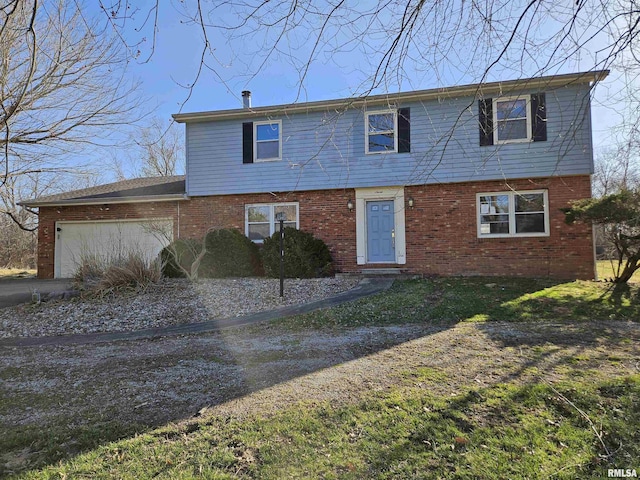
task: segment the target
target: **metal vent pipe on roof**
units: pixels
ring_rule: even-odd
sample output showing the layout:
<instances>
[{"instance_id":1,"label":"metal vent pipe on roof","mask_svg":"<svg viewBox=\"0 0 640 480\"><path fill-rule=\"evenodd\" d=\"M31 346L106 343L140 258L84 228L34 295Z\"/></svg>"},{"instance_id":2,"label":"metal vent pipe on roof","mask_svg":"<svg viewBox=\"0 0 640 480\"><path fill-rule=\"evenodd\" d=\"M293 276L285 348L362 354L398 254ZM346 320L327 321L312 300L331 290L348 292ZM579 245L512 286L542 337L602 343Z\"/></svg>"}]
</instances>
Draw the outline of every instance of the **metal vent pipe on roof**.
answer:
<instances>
[{"instance_id":1,"label":"metal vent pipe on roof","mask_svg":"<svg viewBox=\"0 0 640 480\"><path fill-rule=\"evenodd\" d=\"M242 92L243 108L247 109L252 107L251 106L251 92L247 90L243 91Z\"/></svg>"}]
</instances>

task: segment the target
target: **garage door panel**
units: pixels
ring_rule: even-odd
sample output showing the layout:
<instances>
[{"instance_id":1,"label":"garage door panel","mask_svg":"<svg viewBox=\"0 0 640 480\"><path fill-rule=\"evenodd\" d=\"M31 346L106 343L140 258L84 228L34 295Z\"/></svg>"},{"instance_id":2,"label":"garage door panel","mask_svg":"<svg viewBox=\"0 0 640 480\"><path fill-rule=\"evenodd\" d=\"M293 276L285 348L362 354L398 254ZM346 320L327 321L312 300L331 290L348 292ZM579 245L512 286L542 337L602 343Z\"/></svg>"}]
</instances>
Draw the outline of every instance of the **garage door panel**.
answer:
<instances>
[{"instance_id":1,"label":"garage door panel","mask_svg":"<svg viewBox=\"0 0 640 480\"><path fill-rule=\"evenodd\" d=\"M163 247L167 245L172 239L172 222L168 220L155 220L151 221L93 222L71 223L61 222L57 224L56 240L56 277L68 278L73 276L84 258L94 258L105 263L110 263L119 258L125 257L132 253L138 254L149 260L155 258Z\"/></svg>"}]
</instances>

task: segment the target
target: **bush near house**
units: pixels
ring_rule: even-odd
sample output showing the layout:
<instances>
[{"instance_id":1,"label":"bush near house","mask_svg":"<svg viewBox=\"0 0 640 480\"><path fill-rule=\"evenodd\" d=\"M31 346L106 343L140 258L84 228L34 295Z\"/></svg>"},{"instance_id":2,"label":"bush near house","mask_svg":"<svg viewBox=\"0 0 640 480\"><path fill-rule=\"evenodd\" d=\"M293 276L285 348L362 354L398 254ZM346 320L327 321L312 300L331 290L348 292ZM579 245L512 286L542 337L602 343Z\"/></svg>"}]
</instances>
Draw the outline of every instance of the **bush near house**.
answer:
<instances>
[{"instance_id":1,"label":"bush near house","mask_svg":"<svg viewBox=\"0 0 640 480\"><path fill-rule=\"evenodd\" d=\"M181 239L173 242L162 250L161 255L164 275L171 278L182 278L186 277L193 280L199 278L215 278L259 276L264 275L258 247L242 233L235 229L218 229L209 231L203 240L191 239ZM203 252L203 242L205 251Z\"/></svg>"},{"instance_id":2,"label":"bush near house","mask_svg":"<svg viewBox=\"0 0 640 480\"><path fill-rule=\"evenodd\" d=\"M161 251L160 256L162 267L162 272L165 277L174 278L183 278L188 277L191 279L197 278L199 265L193 266L202 251L203 246L201 240L193 239L178 239L167 246Z\"/></svg>"},{"instance_id":3,"label":"bush near house","mask_svg":"<svg viewBox=\"0 0 640 480\"><path fill-rule=\"evenodd\" d=\"M213 278L259 276L263 274L263 270L258 247L247 237L236 229L221 229L208 232L204 240L207 253L202 260L199 271L200 277Z\"/></svg>"},{"instance_id":4,"label":"bush near house","mask_svg":"<svg viewBox=\"0 0 640 480\"><path fill-rule=\"evenodd\" d=\"M328 276L333 273L332 259L328 246L321 240L316 238L310 233L288 227L283 230L285 234L284 241L285 258L284 265L284 276L288 278L308 278ZM280 232L275 232L272 236L264 240L262 252L262 258L266 275L272 277L278 277L280 266Z\"/></svg>"}]
</instances>

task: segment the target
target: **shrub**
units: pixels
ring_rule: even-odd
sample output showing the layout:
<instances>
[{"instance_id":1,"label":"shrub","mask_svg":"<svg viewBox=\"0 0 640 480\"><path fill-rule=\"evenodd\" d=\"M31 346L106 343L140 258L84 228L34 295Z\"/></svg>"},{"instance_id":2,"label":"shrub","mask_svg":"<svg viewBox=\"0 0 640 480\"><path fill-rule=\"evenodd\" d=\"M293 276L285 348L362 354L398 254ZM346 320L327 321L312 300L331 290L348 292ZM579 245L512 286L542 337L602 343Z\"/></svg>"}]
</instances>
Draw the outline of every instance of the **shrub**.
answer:
<instances>
[{"instance_id":1,"label":"shrub","mask_svg":"<svg viewBox=\"0 0 640 480\"><path fill-rule=\"evenodd\" d=\"M162 250L160 256L162 264L162 271L165 276L173 278L187 277L191 279L203 278L242 277L262 275L262 269L258 247L239 231L235 229L220 229L208 232L203 241L192 239L184 239L176 240Z\"/></svg>"},{"instance_id":2,"label":"shrub","mask_svg":"<svg viewBox=\"0 0 640 480\"><path fill-rule=\"evenodd\" d=\"M201 255L203 246L201 241L194 239L178 239L170 244L161 251L160 258L162 265L162 272L164 276L171 278L182 278L186 277L193 279L197 278L199 265L194 265L199 259L197 258Z\"/></svg>"},{"instance_id":3,"label":"shrub","mask_svg":"<svg viewBox=\"0 0 640 480\"><path fill-rule=\"evenodd\" d=\"M74 278L75 283L86 290L101 295L120 290L137 290L159 281L162 276L160 262L156 260L147 260L143 254L134 251L125 253L120 256L106 259L93 255L86 255L82 257Z\"/></svg>"},{"instance_id":4,"label":"shrub","mask_svg":"<svg viewBox=\"0 0 640 480\"><path fill-rule=\"evenodd\" d=\"M235 229L220 229L208 232L204 241L207 253L202 260L199 271L201 277L215 278L230 277L244 277L261 275L263 271L258 248L255 244L239 231Z\"/></svg>"},{"instance_id":5,"label":"shrub","mask_svg":"<svg viewBox=\"0 0 640 480\"><path fill-rule=\"evenodd\" d=\"M288 227L284 229L285 234L284 243L284 276L288 278L309 278L332 275L333 271L331 254L327 246L322 240L315 238L312 234L293 228ZM280 266L280 240L278 231L264 241L262 252L263 263L266 274L271 277L278 277Z\"/></svg>"}]
</instances>

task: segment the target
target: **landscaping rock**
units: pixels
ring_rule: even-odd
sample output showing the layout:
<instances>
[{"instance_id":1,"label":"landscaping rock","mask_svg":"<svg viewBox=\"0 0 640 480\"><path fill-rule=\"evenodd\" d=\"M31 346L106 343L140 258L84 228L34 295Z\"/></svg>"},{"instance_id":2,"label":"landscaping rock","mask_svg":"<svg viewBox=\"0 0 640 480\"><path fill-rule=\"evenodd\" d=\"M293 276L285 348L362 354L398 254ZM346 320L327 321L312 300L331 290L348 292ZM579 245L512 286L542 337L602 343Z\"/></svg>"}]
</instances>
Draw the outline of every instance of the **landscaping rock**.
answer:
<instances>
[{"instance_id":1,"label":"landscaping rock","mask_svg":"<svg viewBox=\"0 0 640 480\"><path fill-rule=\"evenodd\" d=\"M270 310L289 305L300 304L322 299L353 288L358 284L359 278L345 277L341 278L301 279L286 279L284 289L284 298L279 298L279 280L261 278L207 279L192 283L183 279L168 280L138 293L125 293L109 295L103 298L78 298L79 292L72 290L51 293L46 297L47 303L22 305L0 309L0 338L62 335L107 332L130 331L174 325L203 322L215 319L235 317ZM54 302L48 300L70 300L62 302Z\"/></svg>"}]
</instances>

